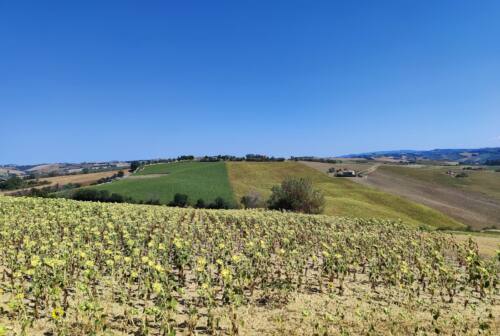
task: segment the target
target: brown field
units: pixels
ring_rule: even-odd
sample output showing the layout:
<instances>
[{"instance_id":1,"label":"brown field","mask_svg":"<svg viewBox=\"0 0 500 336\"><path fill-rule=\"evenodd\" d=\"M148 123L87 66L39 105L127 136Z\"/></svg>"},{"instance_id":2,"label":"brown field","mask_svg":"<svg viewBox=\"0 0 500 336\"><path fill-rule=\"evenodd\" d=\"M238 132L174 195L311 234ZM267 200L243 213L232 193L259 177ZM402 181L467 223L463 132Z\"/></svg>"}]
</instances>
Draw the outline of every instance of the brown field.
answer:
<instances>
[{"instance_id":1,"label":"brown field","mask_svg":"<svg viewBox=\"0 0 500 336\"><path fill-rule=\"evenodd\" d=\"M52 171L57 171L60 167L60 165L58 164L46 164L42 165L39 165L32 168L28 170L29 172L44 173L48 173Z\"/></svg>"},{"instance_id":2,"label":"brown field","mask_svg":"<svg viewBox=\"0 0 500 336\"><path fill-rule=\"evenodd\" d=\"M49 184L42 185L35 187L36 189L52 186L58 185L62 186L70 183L81 184L82 186L86 186L91 184L102 178L111 176L117 172L116 170L114 171L110 171L86 174L68 175L52 177L42 178L38 180L43 181L47 181L51 183ZM26 189L21 189L10 191L4 192L2 193L8 195L8 194L26 190L31 189L30 187ZM123 170L126 177L129 173L128 170Z\"/></svg>"},{"instance_id":3,"label":"brown field","mask_svg":"<svg viewBox=\"0 0 500 336\"><path fill-rule=\"evenodd\" d=\"M402 196L440 211L470 226L474 229L480 229L500 225L500 202L482 193L457 188L397 174L388 169L378 169L365 178L352 179L357 182L377 188L397 195Z\"/></svg>"},{"instance_id":4,"label":"brown field","mask_svg":"<svg viewBox=\"0 0 500 336\"><path fill-rule=\"evenodd\" d=\"M52 177L39 179L42 180L49 181L53 185L58 184L63 185L71 183L77 183L83 185L83 186L88 185L100 179L100 178L109 177L117 173L117 171L108 171L104 172L93 173L83 174L71 175ZM124 170L124 174L127 175L129 174L128 171Z\"/></svg>"},{"instance_id":5,"label":"brown field","mask_svg":"<svg viewBox=\"0 0 500 336\"><path fill-rule=\"evenodd\" d=\"M420 166L416 168L403 166L382 165L374 163L360 164L330 164L311 162L304 162L305 164L321 171L325 172L331 167L356 169L365 173L364 178L350 178L350 180L393 194L404 197L416 202L433 208L475 229L481 229L491 227L500 227L500 202L496 197L497 188L495 180L490 178L496 173L488 172L473 172L467 181L473 181L464 187L452 184L460 180L452 178L449 182L444 172L447 168L439 167L435 169ZM491 184L477 178L474 174L487 174ZM428 176L431 172L439 169L440 173Z\"/></svg>"},{"instance_id":6,"label":"brown field","mask_svg":"<svg viewBox=\"0 0 500 336\"><path fill-rule=\"evenodd\" d=\"M10 174L19 175L17 176L23 175L23 172L19 170L17 170L13 168L0 168L0 174Z\"/></svg>"}]
</instances>

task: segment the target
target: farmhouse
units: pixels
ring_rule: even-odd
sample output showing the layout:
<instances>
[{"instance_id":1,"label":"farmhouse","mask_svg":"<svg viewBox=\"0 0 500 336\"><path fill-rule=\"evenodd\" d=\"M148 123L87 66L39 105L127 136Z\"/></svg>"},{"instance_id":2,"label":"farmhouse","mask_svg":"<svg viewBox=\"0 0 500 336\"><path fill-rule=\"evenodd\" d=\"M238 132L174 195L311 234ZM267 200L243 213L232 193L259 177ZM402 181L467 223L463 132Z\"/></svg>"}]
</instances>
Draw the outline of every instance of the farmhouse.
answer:
<instances>
[{"instance_id":1,"label":"farmhouse","mask_svg":"<svg viewBox=\"0 0 500 336\"><path fill-rule=\"evenodd\" d=\"M338 170L335 174L336 177L356 177L357 174L356 173L354 170Z\"/></svg>"}]
</instances>

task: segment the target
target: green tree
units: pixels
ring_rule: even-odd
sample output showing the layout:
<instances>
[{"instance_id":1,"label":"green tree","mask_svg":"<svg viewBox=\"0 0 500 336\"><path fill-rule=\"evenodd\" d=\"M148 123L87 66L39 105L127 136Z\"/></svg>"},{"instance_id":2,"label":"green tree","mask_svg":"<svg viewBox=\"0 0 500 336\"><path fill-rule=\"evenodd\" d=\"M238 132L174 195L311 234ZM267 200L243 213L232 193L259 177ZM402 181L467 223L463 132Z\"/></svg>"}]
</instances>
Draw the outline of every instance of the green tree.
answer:
<instances>
[{"instance_id":1,"label":"green tree","mask_svg":"<svg viewBox=\"0 0 500 336\"><path fill-rule=\"evenodd\" d=\"M198 199L195 205L196 208L205 208L206 206L205 202L204 200L200 198L201 199Z\"/></svg>"},{"instance_id":2,"label":"green tree","mask_svg":"<svg viewBox=\"0 0 500 336\"><path fill-rule=\"evenodd\" d=\"M0 183L0 189L8 190L12 190L22 188L24 185L24 180L17 176L12 176L5 181Z\"/></svg>"},{"instance_id":3,"label":"green tree","mask_svg":"<svg viewBox=\"0 0 500 336\"><path fill-rule=\"evenodd\" d=\"M285 210L313 214L317 214L323 211L325 202L324 195L319 191L314 189L311 181L304 178L292 178L288 177L278 186L274 186L272 189L272 194L268 202L268 206L270 209L281 210Z\"/></svg>"},{"instance_id":4,"label":"green tree","mask_svg":"<svg viewBox=\"0 0 500 336\"><path fill-rule=\"evenodd\" d=\"M184 194L177 193L174 195L174 199L169 203L169 206L184 207L186 207L188 204L188 196Z\"/></svg>"},{"instance_id":5,"label":"green tree","mask_svg":"<svg viewBox=\"0 0 500 336\"><path fill-rule=\"evenodd\" d=\"M132 171L132 172L136 170L141 166L141 162L139 161L132 161L130 165L130 171Z\"/></svg>"}]
</instances>

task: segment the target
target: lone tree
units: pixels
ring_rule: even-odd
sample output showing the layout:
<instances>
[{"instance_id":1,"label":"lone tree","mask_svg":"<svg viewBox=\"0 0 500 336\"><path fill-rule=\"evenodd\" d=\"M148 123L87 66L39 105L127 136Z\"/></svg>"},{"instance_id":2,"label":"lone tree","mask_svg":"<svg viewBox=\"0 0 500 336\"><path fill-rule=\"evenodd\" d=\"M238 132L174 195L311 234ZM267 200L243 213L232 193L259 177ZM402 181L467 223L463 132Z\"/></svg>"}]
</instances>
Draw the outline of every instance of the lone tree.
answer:
<instances>
[{"instance_id":1,"label":"lone tree","mask_svg":"<svg viewBox=\"0 0 500 336\"><path fill-rule=\"evenodd\" d=\"M288 177L278 186L274 186L272 189L272 194L268 201L268 208L276 210L285 210L313 214L320 214L323 210L325 201L324 196L320 191L313 189L312 183L310 180L303 178L294 178Z\"/></svg>"}]
</instances>

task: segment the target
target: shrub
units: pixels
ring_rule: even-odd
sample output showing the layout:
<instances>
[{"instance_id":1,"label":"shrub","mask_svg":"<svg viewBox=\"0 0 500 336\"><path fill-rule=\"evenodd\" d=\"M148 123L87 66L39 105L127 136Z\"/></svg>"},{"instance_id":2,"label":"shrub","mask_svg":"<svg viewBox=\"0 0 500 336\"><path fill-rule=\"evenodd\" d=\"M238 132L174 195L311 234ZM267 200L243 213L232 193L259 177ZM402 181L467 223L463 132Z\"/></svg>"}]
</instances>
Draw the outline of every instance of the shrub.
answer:
<instances>
[{"instance_id":1,"label":"shrub","mask_svg":"<svg viewBox=\"0 0 500 336\"><path fill-rule=\"evenodd\" d=\"M206 206L205 201L202 199L198 199L195 205L196 208L205 208Z\"/></svg>"},{"instance_id":2,"label":"shrub","mask_svg":"<svg viewBox=\"0 0 500 336\"><path fill-rule=\"evenodd\" d=\"M125 197L119 194L115 193L110 194L107 190L81 189L79 189L73 194L71 198L76 200L83 201L96 201L103 202L122 203L126 202L130 203L134 203L133 199L129 198L130 197Z\"/></svg>"},{"instance_id":3,"label":"shrub","mask_svg":"<svg viewBox=\"0 0 500 336\"><path fill-rule=\"evenodd\" d=\"M312 183L310 180L303 178L287 178L282 182L280 186L274 186L272 189L272 194L268 202L268 206L270 209L281 210L287 210L306 213L315 214L321 213L323 210L325 201L324 196L320 191L313 189Z\"/></svg>"},{"instance_id":4,"label":"shrub","mask_svg":"<svg viewBox=\"0 0 500 336\"><path fill-rule=\"evenodd\" d=\"M217 197L214 201L207 206L207 208L212 209L228 209L232 206L221 197Z\"/></svg>"},{"instance_id":5,"label":"shrub","mask_svg":"<svg viewBox=\"0 0 500 336\"><path fill-rule=\"evenodd\" d=\"M254 191L251 191L246 195L242 197L240 201L243 206L247 209L254 208L262 207L263 206L261 196L258 192Z\"/></svg>"},{"instance_id":6,"label":"shrub","mask_svg":"<svg viewBox=\"0 0 500 336\"><path fill-rule=\"evenodd\" d=\"M182 207L186 207L188 204L188 196L184 194L177 193L174 195L174 199L169 203L169 206Z\"/></svg>"}]
</instances>

